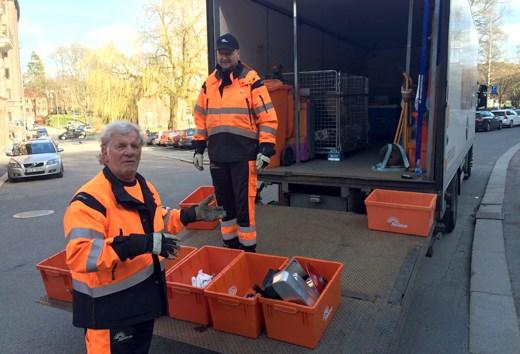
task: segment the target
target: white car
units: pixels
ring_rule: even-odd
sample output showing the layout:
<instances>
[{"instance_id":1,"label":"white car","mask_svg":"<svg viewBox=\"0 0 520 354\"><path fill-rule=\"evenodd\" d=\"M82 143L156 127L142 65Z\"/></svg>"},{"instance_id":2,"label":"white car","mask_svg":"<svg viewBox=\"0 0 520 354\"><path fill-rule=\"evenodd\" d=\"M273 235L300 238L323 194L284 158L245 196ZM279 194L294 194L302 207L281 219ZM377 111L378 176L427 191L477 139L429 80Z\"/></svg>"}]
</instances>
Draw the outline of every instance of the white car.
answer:
<instances>
[{"instance_id":1,"label":"white car","mask_svg":"<svg viewBox=\"0 0 520 354\"><path fill-rule=\"evenodd\" d=\"M513 126L520 125L520 115L517 114L515 110L511 109L502 109L500 110L496 110L490 111L496 116L494 117L498 117L502 119L502 126L504 127L508 127L512 128Z\"/></svg>"},{"instance_id":2,"label":"white car","mask_svg":"<svg viewBox=\"0 0 520 354\"><path fill-rule=\"evenodd\" d=\"M24 178L38 176L55 176L61 178L64 172L62 159L59 153L64 150L57 147L53 140L48 139L38 139L13 145L12 150L5 155L12 157L8 163L8 181L12 182Z\"/></svg>"}]
</instances>

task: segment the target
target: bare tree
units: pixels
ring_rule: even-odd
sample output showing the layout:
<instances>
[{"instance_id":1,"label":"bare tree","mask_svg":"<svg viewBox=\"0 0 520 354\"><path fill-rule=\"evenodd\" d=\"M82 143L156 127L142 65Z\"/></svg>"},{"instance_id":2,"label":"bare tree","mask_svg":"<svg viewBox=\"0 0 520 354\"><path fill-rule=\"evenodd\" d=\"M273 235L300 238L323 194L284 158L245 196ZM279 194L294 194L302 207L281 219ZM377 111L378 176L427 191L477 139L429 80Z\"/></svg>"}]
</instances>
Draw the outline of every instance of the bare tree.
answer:
<instances>
[{"instance_id":1,"label":"bare tree","mask_svg":"<svg viewBox=\"0 0 520 354\"><path fill-rule=\"evenodd\" d=\"M503 15L500 11L499 7L510 2L507 0L470 0L475 25L479 34L479 58L481 63L487 64L480 67L485 71L480 71L480 82L486 82L489 86L493 81L493 63L499 60L502 53L501 48L506 38L505 33L500 29Z\"/></svg>"},{"instance_id":2,"label":"bare tree","mask_svg":"<svg viewBox=\"0 0 520 354\"><path fill-rule=\"evenodd\" d=\"M205 2L201 0L150 0L145 9L147 16L151 24L143 34L145 45L152 49L148 56L146 62L147 66L144 71L144 87L146 94L158 97L167 96L169 101L170 115L168 126L170 128L175 127L181 117L177 117L178 109L182 101L190 105L194 103L203 78L207 72L207 58L205 54L207 50L206 37Z\"/></svg>"}]
</instances>

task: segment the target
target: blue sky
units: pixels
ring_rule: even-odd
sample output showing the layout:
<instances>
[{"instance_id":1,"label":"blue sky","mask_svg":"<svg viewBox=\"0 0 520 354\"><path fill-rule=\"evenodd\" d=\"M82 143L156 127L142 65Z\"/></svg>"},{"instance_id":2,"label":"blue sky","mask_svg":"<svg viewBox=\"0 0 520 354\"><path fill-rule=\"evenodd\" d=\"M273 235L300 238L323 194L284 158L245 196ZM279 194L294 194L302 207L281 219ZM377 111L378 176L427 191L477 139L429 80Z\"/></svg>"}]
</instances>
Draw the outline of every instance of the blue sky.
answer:
<instances>
[{"instance_id":1,"label":"blue sky","mask_svg":"<svg viewBox=\"0 0 520 354\"><path fill-rule=\"evenodd\" d=\"M98 47L112 41L123 53L130 54L135 51L139 32L143 24L142 8L148 0L20 0L21 14L19 26L22 70L25 71L32 51L36 51L43 59L47 68L47 72L52 73L52 63L49 57L54 50L61 45L76 43L89 47ZM520 44L520 0L510 0L508 7L504 12L503 29L508 35L508 43L504 46L507 59L517 62L518 58L517 48Z\"/></svg>"},{"instance_id":2,"label":"blue sky","mask_svg":"<svg viewBox=\"0 0 520 354\"><path fill-rule=\"evenodd\" d=\"M134 50L134 44L137 39L137 34L142 25L142 16L140 16L145 0L20 0L20 18L19 25L22 69L25 72L32 50L36 51L43 59L46 65L50 66L49 56L58 46L74 43L79 43L88 47L98 47L112 41L119 49L128 54Z\"/></svg>"}]
</instances>

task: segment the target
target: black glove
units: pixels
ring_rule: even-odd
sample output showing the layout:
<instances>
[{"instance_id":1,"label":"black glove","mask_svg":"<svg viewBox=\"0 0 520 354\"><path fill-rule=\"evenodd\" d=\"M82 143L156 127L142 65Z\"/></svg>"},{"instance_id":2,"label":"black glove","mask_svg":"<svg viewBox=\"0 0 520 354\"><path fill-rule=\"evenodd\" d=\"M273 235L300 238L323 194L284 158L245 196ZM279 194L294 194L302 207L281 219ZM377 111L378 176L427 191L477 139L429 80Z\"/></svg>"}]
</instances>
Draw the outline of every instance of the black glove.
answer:
<instances>
[{"instance_id":1,"label":"black glove","mask_svg":"<svg viewBox=\"0 0 520 354\"><path fill-rule=\"evenodd\" d=\"M125 261L127 259L132 259L137 256L146 253L151 253L165 257L169 259L174 258L178 249L179 249L178 240L170 234L154 233L152 234L131 234L127 236L119 236L115 237L113 242L111 245L121 261Z\"/></svg>"},{"instance_id":2,"label":"black glove","mask_svg":"<svg viewBox=\"0 0 520 354\"><path fill-rule=\"evenodd\" d=\"M270 143L260 143L259 146L259 153L270 158L271 157L276 153L275 146L274 144Z\"/></svg>"},{"instance_id":3,"label":"black glove","mask_svg":"<svg viewBox=\"0 0 520 354\"><path fill-rule=\"evenodd\" d=\"M177 252L180 247L178 244L179 240L174 236L170 234L166 233L160 233L156 232L151 235L147 235L147 237L152 237L153 241L153 245L151 251L151 253L170 259L177 257Z\"/></svg>"}]
</instances>

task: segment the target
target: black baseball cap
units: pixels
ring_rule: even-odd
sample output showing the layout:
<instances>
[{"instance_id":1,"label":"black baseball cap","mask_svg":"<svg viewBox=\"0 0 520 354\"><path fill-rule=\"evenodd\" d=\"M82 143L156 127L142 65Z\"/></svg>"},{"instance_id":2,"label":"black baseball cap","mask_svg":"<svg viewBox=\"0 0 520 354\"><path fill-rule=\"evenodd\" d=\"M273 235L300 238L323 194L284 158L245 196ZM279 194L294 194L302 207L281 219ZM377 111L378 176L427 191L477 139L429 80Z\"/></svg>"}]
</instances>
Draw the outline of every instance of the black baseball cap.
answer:
<instances>
[{"instance_id":1,"label":"black baseball cap","mask_svg":"<svg viewBox=\"0 0 520 354\"><path fill-rule=\"evenodd\" d=\"M217 39L217 50L222 49L229 50L231 51L239 49L239 44L237 39L232 35L228 33L221 36Z\"/></svg>"}]
</instances>

